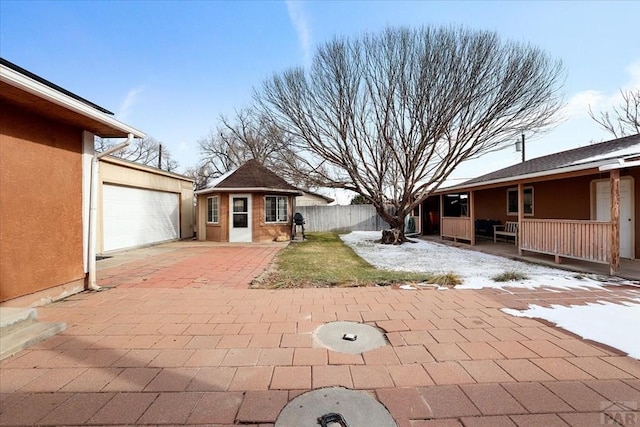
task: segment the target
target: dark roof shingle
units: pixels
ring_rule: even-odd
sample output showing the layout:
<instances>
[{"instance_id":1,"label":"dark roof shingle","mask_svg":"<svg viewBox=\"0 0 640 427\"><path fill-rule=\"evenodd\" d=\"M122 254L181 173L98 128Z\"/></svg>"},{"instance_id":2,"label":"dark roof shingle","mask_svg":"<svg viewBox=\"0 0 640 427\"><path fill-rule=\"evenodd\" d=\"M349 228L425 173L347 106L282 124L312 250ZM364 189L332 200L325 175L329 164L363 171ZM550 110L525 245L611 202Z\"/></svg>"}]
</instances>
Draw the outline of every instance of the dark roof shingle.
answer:
<instances>
[{"instance_id":1,"label":"dark roof shingle","mask_svg":"<svg viewBox=\"0 0 640 427\"><path fill-rule=\"evenodd\" d=\"M625 149L625 153L630 149L636 149L634 154L640 154L640 134L638 134L587 146L556 153L536 158L501 169L469 180L454 187L460 187L472 184L478 184L503 179L513 178L525 175L544 172L589 162L596 159L601 160L618 157L621 151Z\"/></svg>"},{"instance_id":2,"label":"dark roof shingle","mask_svg":"<svg viewBox=\"0 0 640 427\"><path fill-rule=\"evenodd\" d=\"M234 172L213 187L218 188L265 188L275 190L299 191L296 187L288 183L282 178L275 173L268 169L256 160L252 159L241 166Z\"/></svg>"}]
</instances>

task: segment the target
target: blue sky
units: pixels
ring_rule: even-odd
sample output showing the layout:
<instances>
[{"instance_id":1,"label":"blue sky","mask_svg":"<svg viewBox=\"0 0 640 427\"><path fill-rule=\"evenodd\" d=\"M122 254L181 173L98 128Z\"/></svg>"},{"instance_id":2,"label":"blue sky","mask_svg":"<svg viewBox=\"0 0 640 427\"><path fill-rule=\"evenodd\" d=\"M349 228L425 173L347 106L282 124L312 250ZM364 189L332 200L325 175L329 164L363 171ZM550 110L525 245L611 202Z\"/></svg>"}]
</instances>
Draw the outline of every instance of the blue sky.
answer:
<instances>
[{"instance_id":1,"label":"blue sky","mask_svg":"<svg viewBox=\"0 0 640 427\"><path fill-rule=\"evenodd\" d=\"M563 60L567 75L564 90L568 104L565 113L566 120L552 131L527 143L527 157L530 158L610 138L586 114L589 103L597 110L616 104L619 88L640 88L640 46L638 35L639 1L608 2L433 1L386 2L382 1L311 1L297 2L275 1L16 1L0 0L0 54L5 58L49 80L114 112L118 118L164 143L183 167L194 166L199 160L197 142L216 126L220 114L229 115L250 103L253 89L272 73L308 63L316 46L338 35L354 36L366 31L378 31L389 25L464 25L471 28L493 30L506 39L528 42ZM467 178L518 162L520 153L505 150L462 166L455 176Z\"/></svg>"}]
</instances>

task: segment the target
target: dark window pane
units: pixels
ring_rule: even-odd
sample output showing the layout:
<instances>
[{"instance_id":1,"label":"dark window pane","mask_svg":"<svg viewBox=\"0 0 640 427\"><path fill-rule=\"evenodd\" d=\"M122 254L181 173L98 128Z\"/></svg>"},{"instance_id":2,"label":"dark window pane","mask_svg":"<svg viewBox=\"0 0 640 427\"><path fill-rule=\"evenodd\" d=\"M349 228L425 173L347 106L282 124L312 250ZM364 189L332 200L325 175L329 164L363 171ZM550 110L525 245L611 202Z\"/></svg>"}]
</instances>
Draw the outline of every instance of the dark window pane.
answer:
<instances>
[{"instance_id":1,"label":"dark window pane","mask_svg":"<svg viewBox=\"0 0 640 427\"><path fill-rule=\"evenodd\" d=\"M248 202L247 198L234 198L233 205L233 212L248 212Z\"/></svg>"},{"instance_id":2,"label":"dark window pane","mask_svg":"<svg viewBox=\"0 0 640 427\"><path fill-rule=\"evenodd\" d=\"M243 213L237 214L239 213L234 213L233 216L233 227L236 228L248 228L248 214Z\"/></svg>"},{"instance_id":3,"label":"dark window pane","mask_svg":"<svg viewBox=\"0 0 640 427\"><path fill-rule=\"evenodd\" d=\"M508 213L513 213L517 214L518 210L518 193L517 191L509 190L508 193Z\"/></svg>"}]
</instances>

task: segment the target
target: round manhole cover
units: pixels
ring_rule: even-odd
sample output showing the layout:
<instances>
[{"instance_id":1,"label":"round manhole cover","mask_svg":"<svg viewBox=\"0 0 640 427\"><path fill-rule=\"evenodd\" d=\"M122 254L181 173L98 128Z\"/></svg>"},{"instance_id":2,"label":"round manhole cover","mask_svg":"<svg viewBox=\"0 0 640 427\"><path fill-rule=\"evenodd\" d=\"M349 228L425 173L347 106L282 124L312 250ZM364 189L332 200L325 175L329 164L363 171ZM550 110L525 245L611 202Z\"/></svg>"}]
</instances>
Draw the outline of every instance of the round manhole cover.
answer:
<instances>
[{"instance_id":1,"label":"round manhole cover","mask_svg":"<svg viewBox=\"0 0 640 427\"><path fill-rule=\"evenodd\" d=\"M324 420L326 426L337 427L342 425L352 427L398 427L386 408L382 404L363 392L358 392L338 387L333 387L314 390L303 394L295 398L285 406L276 420L275 427L310 426L321 426Z\"/></svg>"},{"instance_id":2,"label":"round manhole cover","mask_svg":"<svg viewBox=\"0 0 640 427\"><path fill-rule=\"evenodd\" d=\"M317 328L314 334L315 339L322 345L334 351L338 352L356 354L371 350L380 347L385 346L387 342L382 331L372 326L360 323L340 321L328 323Z\"/></svg>"}]
</instances>

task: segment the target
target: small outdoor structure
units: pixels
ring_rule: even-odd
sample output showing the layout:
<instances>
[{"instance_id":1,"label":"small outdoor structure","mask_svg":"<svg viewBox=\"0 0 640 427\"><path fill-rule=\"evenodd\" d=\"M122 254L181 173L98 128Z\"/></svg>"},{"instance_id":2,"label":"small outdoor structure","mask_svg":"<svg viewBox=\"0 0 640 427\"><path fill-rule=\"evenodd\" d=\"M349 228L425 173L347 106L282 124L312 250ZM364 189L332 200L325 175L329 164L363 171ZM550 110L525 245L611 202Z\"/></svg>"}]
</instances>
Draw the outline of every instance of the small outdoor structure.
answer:
<instances>
[{"instance_id":1,"label":"small outdoor structure","mask_svg":"<svg viewBox=\"0 0 640 427\"><path fill-rule=\"evenodd\" d=\"M325 206L334 202L334 199L324 195L306 190L301 190L302 194L301 196L296 197L296 206Z\"/></svg>"},{"instance_id":2,"label":"small outdoor structure","mask_svg":"<svg viewBox=\"0 0 640 427\"><path fill-rule=\"evenodd\" d=\"M509 232L516 233L516 243L519 253L526 251L552 255L558 263L565 257L610 265L611 274L617 272L621 258L636 260L640 255L640 227L636 227L636 218L640 218L640 200L636 186L640 176L640 135L634 135L529 160L473 179L457 186L441 189L436 193L440 211L440 237L467 241L472 245L476 244L478 219L499 224L516 223Z\"/></svg>"},{"instance_id":3,"label":"small outdoor structure","mask_svg":"<svg viewBox=\"0 0 640 427\"><path fill-rule=\"evenodd\" d=\"M192 238L194 233L193 179L150 166L143 165L110 156L100 158L100 172L98 190L98 235L96 252L100 253L137 247L173 240Z\"/></svg>"},{"instance_id":4,"label":"small outdoor structure","mask_svg":"<svg viewBox=\"0 0 640 427\"><path fill-rule=\"evenodd\" d=\"M231 242L251 242L286 241L291 239L292 227L292 213L295 209L295 197L302 194L297 188L289 184L282 178L262 165L257 160L251 160L238 168L218 178L210 187L196 192L197 198L197 238L202 241Z\"/></svg>"}]
</instances>

